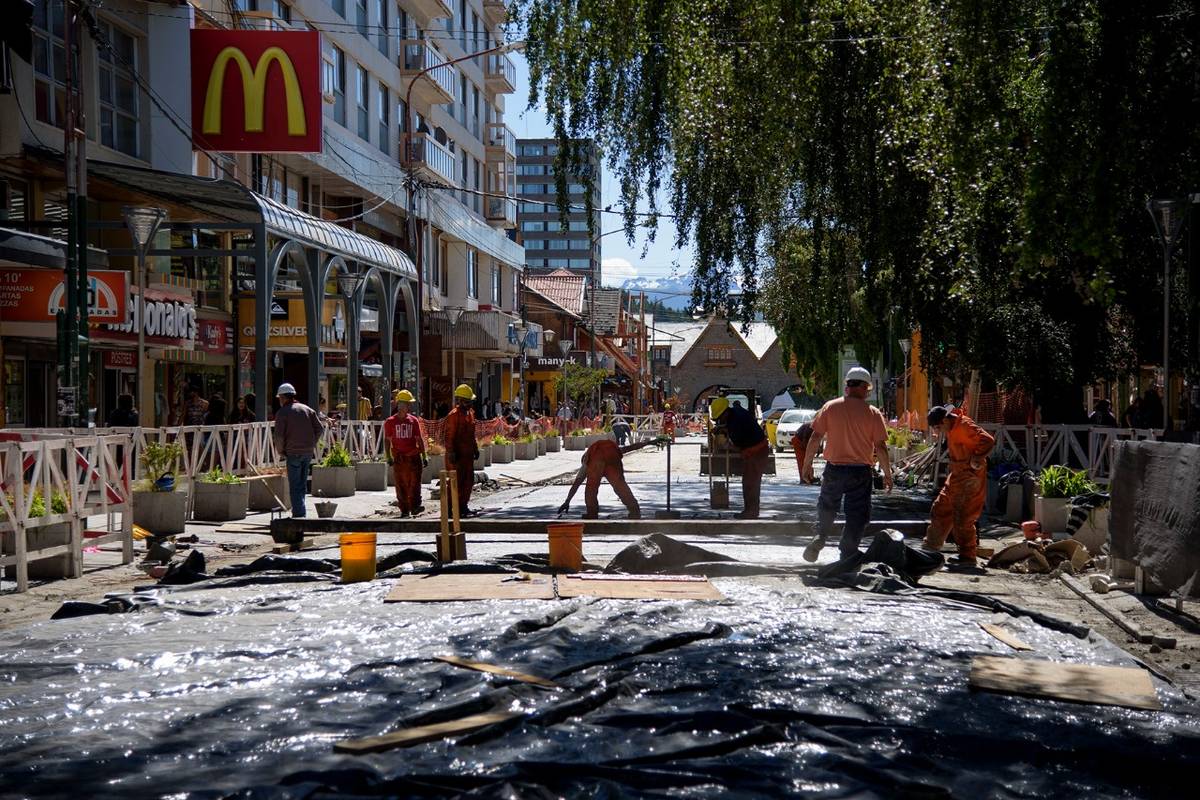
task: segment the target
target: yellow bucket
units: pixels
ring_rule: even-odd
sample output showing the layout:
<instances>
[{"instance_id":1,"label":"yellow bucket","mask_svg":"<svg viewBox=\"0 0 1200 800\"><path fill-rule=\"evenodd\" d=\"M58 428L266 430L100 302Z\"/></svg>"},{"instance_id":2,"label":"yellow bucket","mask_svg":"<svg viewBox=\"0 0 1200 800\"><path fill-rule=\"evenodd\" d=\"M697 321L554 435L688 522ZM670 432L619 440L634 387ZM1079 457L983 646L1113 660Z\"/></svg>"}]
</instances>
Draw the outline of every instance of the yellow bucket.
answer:
<instances>
[{"instance_id":1,"label":"yellow bucket","mask_svg":"<svg viewBox=\"0 0 1200 800\"><path fill-rule=\"evenodd\" d=\"M549 561L551 568L573 572L578 572L582 567L583 558L582 545L583 524L577 523L553 524L547 526L549 542Z\"/></svg>"},{"instance_id":2,"label":"yellow bucket","mask_svg":"<svg viewBox=\"0 0 1200 800\"><path fill-rule=\"evenodd\" d=\"M339 540L341 553L342 581L344 583L374 580L376 573L376 533L345 533L340 535Z\"/></svg>"}]
</instances>

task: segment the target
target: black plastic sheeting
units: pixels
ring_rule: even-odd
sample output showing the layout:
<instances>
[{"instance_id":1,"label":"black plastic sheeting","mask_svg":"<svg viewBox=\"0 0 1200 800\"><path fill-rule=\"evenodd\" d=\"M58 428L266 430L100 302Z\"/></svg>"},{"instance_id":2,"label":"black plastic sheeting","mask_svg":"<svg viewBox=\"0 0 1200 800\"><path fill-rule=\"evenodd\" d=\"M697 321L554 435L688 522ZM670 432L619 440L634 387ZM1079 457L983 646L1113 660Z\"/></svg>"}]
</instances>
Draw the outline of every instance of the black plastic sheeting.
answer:
<instances>
[{"instance_id":1,"label":"black plastic sheeting","mask_svg":"<svg viewBox=\"0 0 1200 800\"><path fill-rule=\"evenodd\" d=\"M1200 765L1200 723L1195 706L1175 688L1154 678L1164 711L1149 712L974 692L966 684L974 654L1017 655L981 630L977 623L1001 620L1036 649L1033 658L1133 666L1131 657L1097 635L1086 636L971 606L972 596L942 598L915 588L902 595L811 586L789 577L716 579L727 602L585 600L382 604L392 580L346 585L318 565L312 570L251 572L150 589L125 598L138 612L67 618L0 633L0 792L6 796L116 798L172 796L194 798L485 797L932 797L999 798L1184 796ZM363 757L335 755L334 742L495 709L521 710L523 717L461 737ZM458 654L553 678L564 688L548 690L431 661L439 654Z\"/></svg>"}]
</instances>

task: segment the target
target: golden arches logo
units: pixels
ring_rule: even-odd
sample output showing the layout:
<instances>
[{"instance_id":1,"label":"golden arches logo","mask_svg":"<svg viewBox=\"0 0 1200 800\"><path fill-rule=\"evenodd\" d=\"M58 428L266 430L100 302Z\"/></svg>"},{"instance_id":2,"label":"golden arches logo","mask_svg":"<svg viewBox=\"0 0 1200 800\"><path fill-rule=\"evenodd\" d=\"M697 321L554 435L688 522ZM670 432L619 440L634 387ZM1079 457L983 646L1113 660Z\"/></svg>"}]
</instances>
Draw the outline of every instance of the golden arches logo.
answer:
<instances>
[{"instance_id":1,"label":"golden arches logo","mask_svg":"<svg viewBox=\"0 0 1200 800\"><path fill-rule=\"evenodd\" d=\"M238 66L243 86L245 131L251 133L261 133L264 129L266 83L271 64L278 63L284 81L288 136L304 136L307 130L304 105L297 76L292 61L282 48L275 46L266 48L253 68L242 50L233 46L226 46L215 58L209 78L202 118L202 130L204 134L219 135L221 131L222 97L226 67L231 60Z\"/></svg>"}]
</instances>

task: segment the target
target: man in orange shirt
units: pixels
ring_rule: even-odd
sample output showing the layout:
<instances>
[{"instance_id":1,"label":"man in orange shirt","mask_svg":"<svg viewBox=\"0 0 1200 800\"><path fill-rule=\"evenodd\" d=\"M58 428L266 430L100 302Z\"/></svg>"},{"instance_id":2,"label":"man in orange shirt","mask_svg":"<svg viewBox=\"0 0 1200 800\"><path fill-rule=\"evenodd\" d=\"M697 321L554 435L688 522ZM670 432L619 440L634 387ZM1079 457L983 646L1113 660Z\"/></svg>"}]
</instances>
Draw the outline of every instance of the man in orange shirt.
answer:
<instances>
[{"instance_id":1,"label":"man in orange shirt","mask_svg":"<svg viewBox=\"0 0 1200 800\"><path fill-rule=\"evenodd\" d=\"M975 566L977 555L977 532L976 523L983 510L986 497L986 480L987 458L995 443L995 439L961 411L950 406L932 408L927 417L930 432L937 428L946 439L950 463L950 473L931 509L931 519L923 544L924 549L939 551L949 536L957 543L959 557L950 561L962 566Z\"/></svg>"},{"instance_id":2,"label":"man in orange shirt","mask_svg":"<svg viewBox=\"0 0 1200 800\"><path fill-rule=\"evenodd\" d=\"M825 464L818 503L817 535L805 550L803 556L806 561L815 562L824 545L839 507L844 507L845 523L839 545L841 557L846 558L856 554L863 532L869 522L874 463L878 460L882 468L885 489L890 492L893 483L886 445L886 428L882 412L865 402L871 387L871 374L863 367L853 367L845 374L845 396L825 403L812 422L813 434L806 449L801 478L806 482L813 481L813 462L823 439Z\"/></svg>"},{"instance_id":3,"label":"man in orange shirt","mask_svg":"<svg viewBox=\"0 0 1200 800\"><path fill-rule=\"evenodd\" d=\"M612 440L604 439L590 445L581 458L581 467L564 503L558 509L559 517L566 512L575 494L586 479L584 519L596 519L599 513L598 494L601 479L607 479L613 489L628 511L628 519L640 519L640 507L624 478L623 455L653 444L663 445L667 440L665 436L620 448Z\"/></svg>"},{"instance_id":4,"label":"man in orange shirt","mask_svg":"<svg viewBox=\"0 0 1200 800\"><path fill-rule=\"evenodd\" d=\"M447 468L456 471L460 517L476 516L475 512L469 510L468 504L474 481L474 461L478 458L479 454L475 431L475 421L472 405L475 399L475 393L468 384L461 384L454 390L455 406L446 417L445 443Z\"/></svg>"},{"instance_id":5,"label":"man in orange shirt","mask_svg":"<svg viewBox=\"0 0 1200 800\"><path fill-rule=\"evenodd\" d=\"M421 501L421 469L427 462L424 439L418 418L409 414L410 405L416 398L406 389L395 392L396 412L384 422L384 437L387 444L388 462L392 465L397 501L402 517L419 514L424 511Z\"/></svg>"}]
</instances>

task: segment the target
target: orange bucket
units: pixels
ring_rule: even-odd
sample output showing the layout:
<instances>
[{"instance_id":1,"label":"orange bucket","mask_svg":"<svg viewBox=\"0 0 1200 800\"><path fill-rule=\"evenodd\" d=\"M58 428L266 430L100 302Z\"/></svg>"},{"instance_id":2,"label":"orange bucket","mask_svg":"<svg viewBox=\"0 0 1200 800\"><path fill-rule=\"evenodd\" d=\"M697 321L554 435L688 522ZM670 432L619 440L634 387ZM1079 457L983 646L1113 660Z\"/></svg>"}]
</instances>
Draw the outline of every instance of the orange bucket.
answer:
<instances>
[{"instance_id":1,"label":"orange bucket","mask_svg":"<svg viewBox=\"0 0 1200 800\"><path fill-rule=\"evenodd\" d=\"M370 581L374 579L376 574L376 533L342 533L339 538L341 554L341 574L343 583Z\"/></svg>"},{"instance_id":2,"label":"orange bucket","mask_svg":"<svg viewBox=\"0 0 1200 800\"><path fill-rule=\"evenodd\" d=\"M571 523L567 524L551 524L547 526L549 542L549 561L551 568L572 572L578 572L582 567L583 558L582 549L582 538L584 525L580 523Z\"/></svg>"},{"instance_id":3,"label":"orange bucket","mask_svg":"<svg viewBox=\"0 0 1200 800\"><path fill-rule=\"evenodd\" d=\"M1026 540L1035 540L1039 538L1041 534L1040 524L1035 520L1023 522L1021 526L1024 536Z\"/></svg>"}]
</instances>

